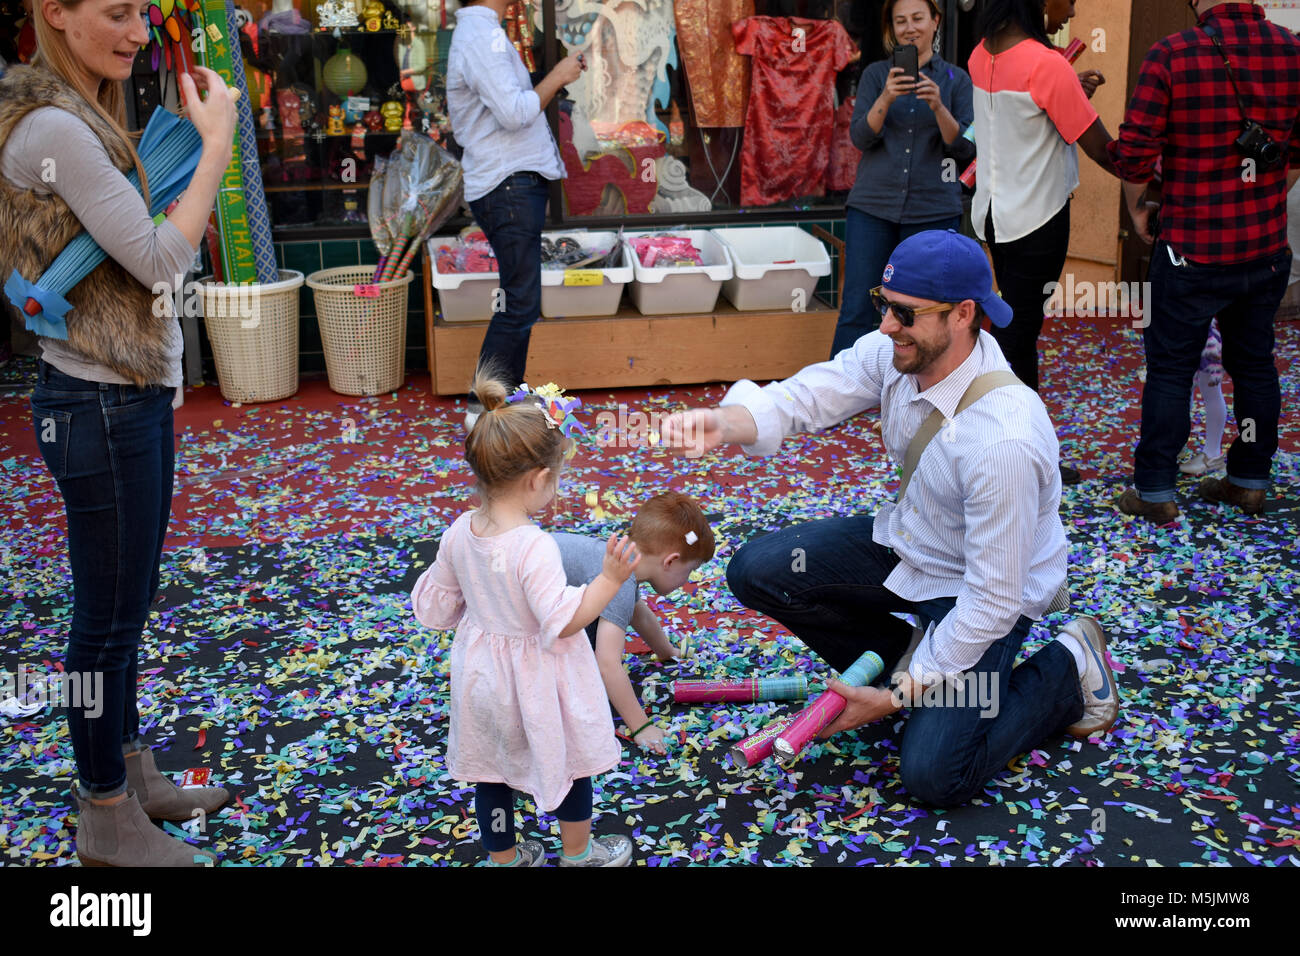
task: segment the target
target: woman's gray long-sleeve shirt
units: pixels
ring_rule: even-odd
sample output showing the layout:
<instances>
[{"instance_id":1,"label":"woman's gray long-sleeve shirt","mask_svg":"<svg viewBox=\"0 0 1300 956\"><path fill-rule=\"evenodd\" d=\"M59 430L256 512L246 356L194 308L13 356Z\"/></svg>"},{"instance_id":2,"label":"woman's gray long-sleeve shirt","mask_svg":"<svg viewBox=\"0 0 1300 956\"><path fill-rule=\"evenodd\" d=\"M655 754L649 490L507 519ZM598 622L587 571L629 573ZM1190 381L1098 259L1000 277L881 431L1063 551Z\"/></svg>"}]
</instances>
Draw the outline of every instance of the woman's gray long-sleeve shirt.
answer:
<instances>
[{"instance_id":1,"label":"woman's gray long-sleeve shirt","mask_svg":"<svg viewBox=\"0 0 1300 956\"><path fill-rule=\"evenodd\" d=\"M85 122L62 109L47 107L33 110L15 125L0 157L0 172L14 187L59 196L105 252L147 288L165 282L170 290L192 264L196 251L176 226L166 221L155 227L140 194L113 164L103 144ZM132 384L128 379L69 348L67 341L41 336L42 359L65 374L85 380L113 384ZM178 388L182 383L181 357L184 346L179 323L172 323L167 349L168 373L161 385Z\"/></svg>"},{"instance_id":2,"label":"woman's gray long-sleeve shirt","mask_svg":"<svg viewBox=\"0 0 1300 956\"><path fill-rule=\"evenodd\" d=\"M956 179L975 156L975 145L960 135L950 146L944 143L934 112L917 95L901 95L889 108L881 134L874 133L867 121L868 112L885 87L893 61L886 59L868 65L859 82L850 132L854 145L863 152L847 205L889 221L903 223L929 222L962 214L961 186ZM920 70L938 85L942 102L957 121L962 135L973 122L972 81L967 73L936 55ZM954 161L945 166L945 158Z\"/></svg>"}]
</instances>

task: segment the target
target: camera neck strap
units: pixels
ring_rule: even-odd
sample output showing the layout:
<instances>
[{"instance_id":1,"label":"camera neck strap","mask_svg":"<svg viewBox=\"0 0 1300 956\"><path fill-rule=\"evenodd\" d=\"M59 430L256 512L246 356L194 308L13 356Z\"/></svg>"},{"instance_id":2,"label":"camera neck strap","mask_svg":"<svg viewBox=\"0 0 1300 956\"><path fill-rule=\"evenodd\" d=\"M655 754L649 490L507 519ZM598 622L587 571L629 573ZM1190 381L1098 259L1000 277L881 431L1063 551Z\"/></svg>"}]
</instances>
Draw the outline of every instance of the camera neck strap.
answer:
<instances>
[{"instance_id":1,"label":"camera neck strap","mask_svg":"<svg viewBox=\"0 0 1300 956\"><path fill-rule=\"evenodd\" d=\"M1222 59L1242 117L1243 125L1249 124L1251 121L1238 87L1230 61L1219 37L1217 29L1212 25L1207 23L1200 26L1210 37Z\"/></svg>"}]
</instances>

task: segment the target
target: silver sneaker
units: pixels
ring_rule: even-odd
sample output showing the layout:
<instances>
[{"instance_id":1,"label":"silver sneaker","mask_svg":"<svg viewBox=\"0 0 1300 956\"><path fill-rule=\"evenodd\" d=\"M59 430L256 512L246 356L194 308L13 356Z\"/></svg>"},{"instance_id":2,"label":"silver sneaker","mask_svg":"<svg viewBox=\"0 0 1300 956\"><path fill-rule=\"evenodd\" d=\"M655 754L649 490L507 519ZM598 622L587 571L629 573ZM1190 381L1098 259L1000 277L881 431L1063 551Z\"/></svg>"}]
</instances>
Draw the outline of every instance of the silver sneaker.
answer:
<instances>
[{"instance_id":1,"label":"silver sneaker","mask_svg":"<svg viewBox=\"0 0 1300 956\"><path fill-rule=\"evenodd\" d=\"M1107 731L1117 721L1119 706L1119 695L1112 669L1106 658L1106 635L1097 620L1089 616L1080 616L1066 624L1062 630L1076 638L1083 646L1087 664L1079 676L1085 708L1083 718L1065 729L1067 734L1082 739Z\"/></svg>"},{"instance_id":2,"label":"silver sneaker","mask_svg":"<svg viewBox=\"0 0 1300 956\"><path fill-rule=\"evenodd\" d=\"M517 855L516 862L512 864L494 864L499 867L537 867L545 865L545 854L543 846L539 841L524 839L516 845ZM490 859L487 864L492 865Z\"/></svg>"},{"instance_id":3,"label":"silver sneaker","mask_svg":"<svg viewBox=\"0 0 1300 956\"><path fill-rule=\"evenodd\" d=\"M1223 472L1226 466L1226 453L1212 459L1207 458L1204 452L1198 452L1186 461L1179 464L1180 473L1191 475L1204 475L1210 472Z\"/></svg>"},{"instance_id":4,"label":"silver sneaker","mask_svg":"<svg viewBox=\"0 0 1300 956\"><path fill-rule=\"evenodd\" d=\"M620 867L629 865L632 852L632 841L627 837L620 834L591 839L589 856L579 862L572 862L561 853L559 865L563 867Z\"/></svg>"}]
</instances>

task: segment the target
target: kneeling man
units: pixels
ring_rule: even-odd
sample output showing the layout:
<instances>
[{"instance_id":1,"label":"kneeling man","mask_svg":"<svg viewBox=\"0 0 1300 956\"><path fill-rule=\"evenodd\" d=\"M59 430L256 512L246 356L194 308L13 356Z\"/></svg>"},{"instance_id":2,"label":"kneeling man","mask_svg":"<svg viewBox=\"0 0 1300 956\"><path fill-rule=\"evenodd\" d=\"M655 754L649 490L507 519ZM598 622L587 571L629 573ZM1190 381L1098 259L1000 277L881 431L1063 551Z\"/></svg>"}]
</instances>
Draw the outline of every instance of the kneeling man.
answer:
<instances>
[{"instance_id":1,"label":"kneeling man","mask_svg":"<svg viewBox=\"0 0 1300 956\"><path fill-rule=\"evenodd\" d=\"M882 325L831 359L761 388L748 379L734 384L718 408L690 410L668 418L662 429L664 444L696 455L730 443L753 455L773 455L787 435L827 428L868 409L879 408L886 451L903 469L898 500L869 515L813 521L767 535L744 545L728 563L727 581L740 602L781 622L831 666L842 672L868 649L895 665L890 689L831 684L849 703L827 734L848 730L910 708L901 754L902 785L917 798L942 807L968 802L1013 758L1062 731L1082 738L1108 730L1118 715L1118 690L1106 656L1106 635L1092 617L1076 618L1057 638L1012 670L1033 621L1066 605L1067 540L1059 516L1060 478L1055 430L1037 393L1014 378L996 341L979 326L985 316L1001 328L1011 321L1011 309L993 292L990 268L979 244L954 232L929 231L910 237L896 248L872 297ZM911 628L891 612L915 613L928 628L910 648Z\"/></svg>"}]
</instances>

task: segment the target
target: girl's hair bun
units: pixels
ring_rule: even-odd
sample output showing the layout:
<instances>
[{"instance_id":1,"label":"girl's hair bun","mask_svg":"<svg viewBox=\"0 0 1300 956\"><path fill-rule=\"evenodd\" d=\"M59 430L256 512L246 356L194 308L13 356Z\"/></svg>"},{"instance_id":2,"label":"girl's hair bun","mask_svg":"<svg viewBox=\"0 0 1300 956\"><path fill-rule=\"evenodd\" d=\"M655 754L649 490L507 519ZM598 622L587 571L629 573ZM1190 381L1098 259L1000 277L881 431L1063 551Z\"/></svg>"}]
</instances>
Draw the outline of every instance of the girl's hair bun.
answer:
<instances>
[{"instance_id":1,"label":"girl's hair bun","mask_svg":"<svg viewBox=\"0 0 1300 956\"><path fill-rule=\"evenodd\" d=\"M485 409L465 439L466 459L477 479L481 490L490 493L511 483L535 468L548 468L557 475L561 471L566 453L572 445L572 440L553 424L537 398L530 395L526 401L507 402L508 397L518 386L507 385L497 364L487 363L477 369L470 388Z\"/></svg>"},{"instance_id":2,"label":"girl's hair bun","mask_svg":"<svg viewBox=\"0 0 1300 956\"><path fill-rule=\"evenodd\" d=\"M488 363L480 366L476 371L470 390L478 399L485 411L492 411L506 404L506 398L510 394L509 387L499 376L499 369L494 363Z\"/></svg>"}]
</instances>

